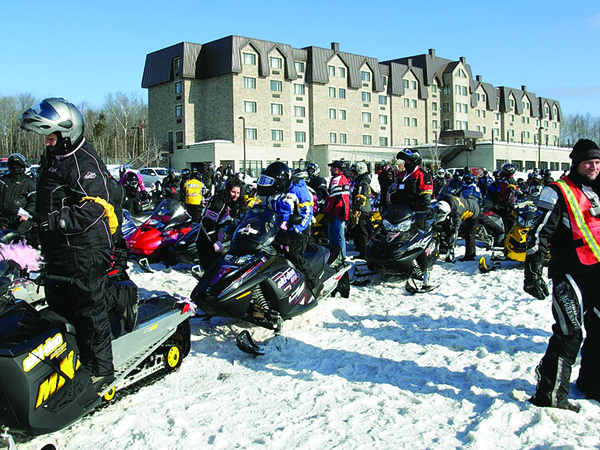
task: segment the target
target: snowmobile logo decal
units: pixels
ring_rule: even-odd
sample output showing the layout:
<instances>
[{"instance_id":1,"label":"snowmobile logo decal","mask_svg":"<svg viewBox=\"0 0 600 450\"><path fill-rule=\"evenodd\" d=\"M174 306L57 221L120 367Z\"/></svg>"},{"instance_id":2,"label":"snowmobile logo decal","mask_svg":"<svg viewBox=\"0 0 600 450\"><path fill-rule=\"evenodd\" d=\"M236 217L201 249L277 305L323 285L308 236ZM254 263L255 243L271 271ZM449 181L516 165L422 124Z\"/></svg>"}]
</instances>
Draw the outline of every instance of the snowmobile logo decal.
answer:
<instances>
[{"instance_id":1,"label":"snowmobile logo decal","mask_svg":"<svg viewBox=\"0 0 600 450\"><path fill-rule=\"evenodd\" d=\"M63 353L66 349L66 344L61 333L57 333L56 335L48 339L31 352L29 354L23 361L23 371L27 373L35 367L47 357L54 358Z\"/></svg>"},{"instance_id":2,"label":"snowmobile logo decal","mask_svg":"<svg viewBox=\"0 0 600 450\"><path fill-rule=\"evenodd\" d=\"M248 225L240 230L240 234L244 234L249 235L254 234L252 235L258 234L258 230L254 229L249 223Z\"/></svg>"},{"instance_id":3,"label":"snowmobile logo decal","mask_svg":"<svg viewBox=\"0 0 600 450\"><path fill-rule=\"evenodd\" d=\"M295 285L299 282L300 278L297 272L293 268L288 268L286 271L278 273L272 280L277 284L278 288L284 291L288 291Z\"/></svg>"},{"instance_id":4,"label":"snowmobile logo decal","mask_svg":"<svg viewBox=\"0 0 600 450\"><path fill-rule=\"evenodd\" d=\"M81 365L79 359L75 357L75 353L72 349L69 354L61 361L60 366L61 376L56 372L54 372L40 384L35 408L37 408L51 396L63 387L66 381L62 374L66 375L71 381L74 377L76 372Z\"/></svg>"},{"instance_id":5,"label":"snowmobile logo decal","mask_svg":"<svg viewBox=\"0 0 600 450\"><path fill-rule=\"evenodd\" d=\"M87 180L95 179L97 175L95 174L97 173L89 172L85 174L83 178Z\"/></svg>"}]
</instances>

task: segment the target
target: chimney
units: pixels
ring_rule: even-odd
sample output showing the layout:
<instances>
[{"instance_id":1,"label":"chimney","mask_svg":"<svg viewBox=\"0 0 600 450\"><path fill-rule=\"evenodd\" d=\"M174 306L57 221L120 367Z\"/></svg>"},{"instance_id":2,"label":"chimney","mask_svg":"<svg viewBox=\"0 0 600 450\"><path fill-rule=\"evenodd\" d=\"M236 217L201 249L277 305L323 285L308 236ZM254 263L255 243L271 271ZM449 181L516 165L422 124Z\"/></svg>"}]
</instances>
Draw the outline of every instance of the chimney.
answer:
<instances>
[{"instance_id":1,"label":"chimney","mask_svg":"<svg viewBox=\"0 0 600 450\"><path fill-rule=\"evenodd\" d=\"M412 67L413 63L411 62L413 61L412 58L408 58L407 63L408 67Z\"/></svg>"},{"instance_id":2,"label":"chimney","mask_svg":"<svg viewBox=\"0 0 600 450\"><path fill-rule=\"evenodd\" d=\"M331 48L335 53L339 52L339 43L335 42L332 42L331 44Z\"/></svg>"},{"instance_id":3,"label":"chimney","mask_svg":"<svg viewBox=\"0 0 600 450\"><path fill-rule=\"evenodd\" d=\"M522 85L522 88L521 86L522 91L527 92L527 87L526 85Z\"/></svg>"},{"instance_id":4,"label":"chimney","mask_svg":"<svg viewBox=\"0 0 600 450\"><path fill-rule=\"evenodd\" d=\"M428 52L429 50L429 55L433 58L435 58L435 49L429 49Z\"/></svg>"},{"instance_id":5,"label":"chimney","mask_svg":"<svg viewBox=\"0 0 600 450\"><path fill-rule=\"evenodd\" d=\"M481 83L482 81L482 76L480 75L476 75L476 80Z\"/></svg>"},{"instance_id":6,"label":"chimney","mask_svg":"<svg viewBox=\"0 0 600 450\"><path fill-rule=\"evenodd\" d=\"M462 64L466 64L466 58L464 57L460 57L460 61Z\"/></svg>"}]
</instances>

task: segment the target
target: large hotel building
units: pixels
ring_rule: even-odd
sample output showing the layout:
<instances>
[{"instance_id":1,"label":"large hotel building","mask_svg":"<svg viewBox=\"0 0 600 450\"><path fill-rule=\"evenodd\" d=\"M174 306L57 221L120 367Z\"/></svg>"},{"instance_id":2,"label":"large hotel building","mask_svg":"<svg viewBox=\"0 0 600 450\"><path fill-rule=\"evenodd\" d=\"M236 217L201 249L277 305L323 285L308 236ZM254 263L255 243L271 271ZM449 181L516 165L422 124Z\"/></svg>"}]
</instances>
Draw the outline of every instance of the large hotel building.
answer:
<instances>
[{"instance_id":1,"label":"large hotel building","mask_svg":"<svg viewBox=\"0 0 600 450\"><path fill-rule=\"evenodd\" d=\"M205 44L184 42L147 54L141 87L148 89L149 128L151 144L162 151L168 165L178 168L195 166L202 170L208 162L227 164L256 176L270 161L281 160L296 168L312 160L322 166L333 160L366 161L373 171L384 161L393 162L399 149L406 147L418 148L427 162L435 167L483 167L495 169L508 160L524 171L539 168L562 170L569 166L568 150L560 147L561 108L558 101L537 96L524 85L519 88L491 85L480 75L474 75L464 56L455 61L439 57L433 49L424 54L385 61L342 51L338 43L332 43L330 48L314 47L294 48L290 45L237 36L230 36Z\"/></svg>"}]
</instances>

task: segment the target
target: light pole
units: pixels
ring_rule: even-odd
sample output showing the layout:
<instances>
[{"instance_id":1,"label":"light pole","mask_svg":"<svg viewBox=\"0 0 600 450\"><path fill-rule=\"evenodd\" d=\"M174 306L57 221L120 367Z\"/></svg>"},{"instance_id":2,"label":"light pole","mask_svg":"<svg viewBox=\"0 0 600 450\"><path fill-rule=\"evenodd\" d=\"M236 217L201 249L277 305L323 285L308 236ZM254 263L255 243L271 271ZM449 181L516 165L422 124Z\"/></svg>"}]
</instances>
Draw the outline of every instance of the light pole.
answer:
<instances>
[{"instance_id":1,"label":"light pole","mask_svg":"<svg viewBox=\"0 0 600 450\"><path fill-rule=\"evenodd\" d=\"M132 130L137 130L137 153L136 157L139 157L140 155L140 127L131 127Z\"/></svg>"},{"instance_id":2,"label":"light pole","mask_svg":"<svg viewBox=\"0 0 600 450\"><path fill-rule=\"evenodd\" d=\"M239 118L243 123L243 136L242 134L243 142L243 173L246 174L246 138L245 133L246 135L246 130L245 117L241 116Z\"/></svg>"},{"instance_id":3,"label":"light pole","mask_svg":"<svg viewBox=\"0 0 600 450\"><path fill-rule=\"evenodd\" d=\"M541 125L538 130L538 171L541 170L541 148L542 134L542 130L544 130L544 129Z\"/></svg>"}]
</instances>

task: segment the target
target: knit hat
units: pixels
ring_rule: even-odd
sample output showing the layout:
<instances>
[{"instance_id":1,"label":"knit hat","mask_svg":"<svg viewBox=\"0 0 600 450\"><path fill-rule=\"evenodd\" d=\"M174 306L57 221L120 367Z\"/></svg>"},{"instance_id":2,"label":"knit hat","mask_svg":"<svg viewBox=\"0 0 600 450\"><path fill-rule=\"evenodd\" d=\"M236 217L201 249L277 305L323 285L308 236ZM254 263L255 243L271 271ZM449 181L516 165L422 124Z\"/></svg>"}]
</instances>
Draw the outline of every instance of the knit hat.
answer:
<instances>
[{"instance_id":1,"label":"knit hat","mask_svg":"<svg viewBox=\"0 0 600 450\"><path fill-rule=\"evenodd\" d=\"M572 164L575 166L576 165L583 161L591 159L600 159L600 150L598 146L594 141L587 139L580 139L574 146L572 151L569 156L572 160Z\"/></svg>"}]
</instances>

